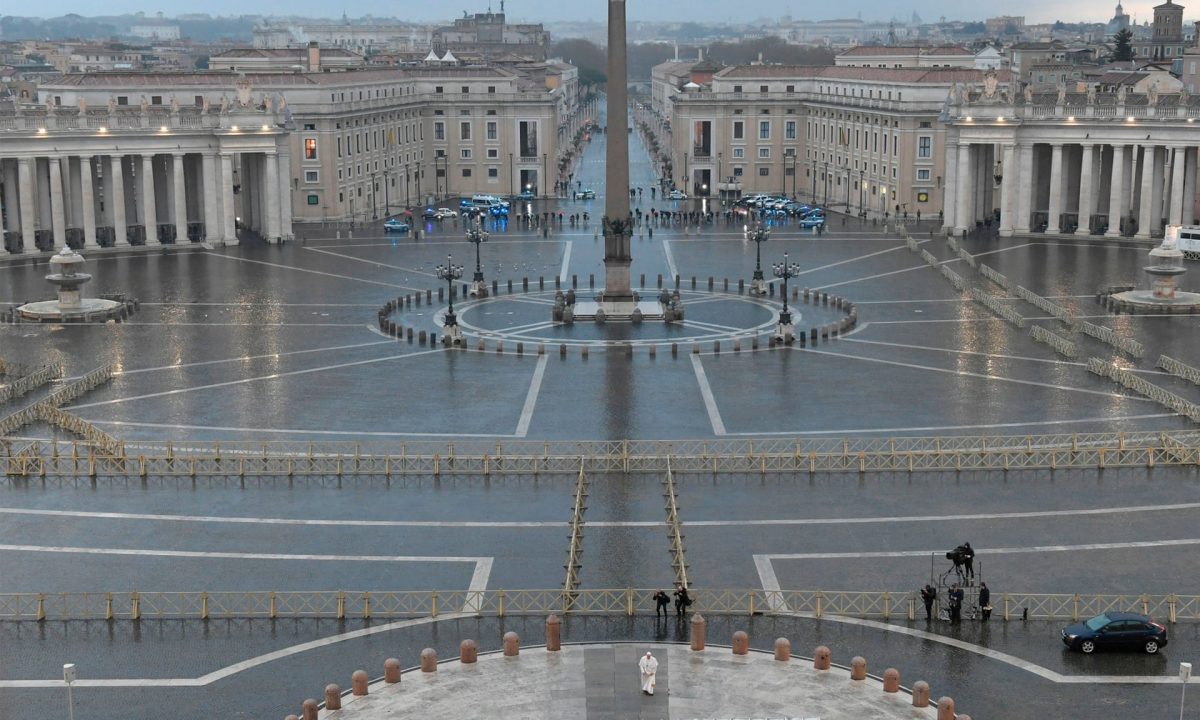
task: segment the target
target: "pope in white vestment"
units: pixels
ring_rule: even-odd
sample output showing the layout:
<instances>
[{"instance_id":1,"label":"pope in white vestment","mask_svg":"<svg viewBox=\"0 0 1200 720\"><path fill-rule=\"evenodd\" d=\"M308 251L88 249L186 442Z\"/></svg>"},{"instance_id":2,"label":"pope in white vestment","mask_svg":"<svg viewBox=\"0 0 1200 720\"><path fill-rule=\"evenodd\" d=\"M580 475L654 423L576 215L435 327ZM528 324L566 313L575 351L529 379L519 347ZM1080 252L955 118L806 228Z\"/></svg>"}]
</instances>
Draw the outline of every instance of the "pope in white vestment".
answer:
<instances>
[{"instance_id":1,"label":"pope in white vestment","mask_svg":"<svg viewBox=\"0 0 1200 720\"><path fill-rule=\"evenodd\" d=\"M642 690L645 694L652 695L654 694L658 661L652 656L651 652L647 652L643 658L639 661L639 667L641 674L642 686Z\"/></svg>"}]
</instances>

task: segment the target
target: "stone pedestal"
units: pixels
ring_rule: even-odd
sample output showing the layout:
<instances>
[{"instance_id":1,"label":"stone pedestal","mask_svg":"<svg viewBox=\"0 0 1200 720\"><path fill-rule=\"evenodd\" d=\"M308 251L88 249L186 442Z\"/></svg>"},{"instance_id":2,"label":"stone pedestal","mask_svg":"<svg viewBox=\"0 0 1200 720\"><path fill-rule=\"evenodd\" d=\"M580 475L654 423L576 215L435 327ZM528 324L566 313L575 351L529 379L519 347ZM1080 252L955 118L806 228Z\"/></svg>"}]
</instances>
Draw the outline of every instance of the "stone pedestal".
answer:
<instances>
[{"instance_id":1,"label":"stone pedestal","mask_svg":"<svg viewBox=\"0 0 1200 720\"><path fill-rule=\"evenodd\" d=\"M476 280L471 283L469 290L469 297L478 298L484 298L488 296L488 291L485 280Z\"/></svg>"},{"instance_id":2,"label":"stone pedestal","mask_svg":"<svg viewBox=\"0 0 1200 720\"><path fill-rule=\"evenodd\" d=\"M753 278L750 284L749 291L750 295L765 296L768 294L768 287L764 278Z\"/></svg>"}]
</instances>

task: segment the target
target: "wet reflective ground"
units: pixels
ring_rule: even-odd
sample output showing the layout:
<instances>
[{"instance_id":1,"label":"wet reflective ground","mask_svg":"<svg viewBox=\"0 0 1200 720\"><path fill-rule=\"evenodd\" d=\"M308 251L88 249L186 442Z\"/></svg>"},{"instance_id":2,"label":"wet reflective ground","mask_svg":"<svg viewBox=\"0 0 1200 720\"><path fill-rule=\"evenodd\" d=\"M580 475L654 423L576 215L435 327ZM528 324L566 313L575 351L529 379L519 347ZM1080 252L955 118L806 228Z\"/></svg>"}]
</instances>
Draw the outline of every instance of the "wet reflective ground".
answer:
<instances>
[{"instance_id":1,"label":"wet reflective ground","mask_svg":"<svg viewBox=\"0 0 1200 720\"><path fill-rule=\"evenodd\" d=\"M450 253L471 270L473 250L453 221L430 226L422 239L384 236L381 227L305 228L299 241L272 248L250 239L232 249L90 255L88 294L123 290L144 303L129 323L107 326L0 325L0 358L22 362L61 361L73 375L111 361L118 376L69 408L121 438L255 440L562 439L1057 433L1191 427L1187 421L1086 371L1083 359L1116 357L1110 347L1081 336L1081 361L1069 362L959 294L894 235L834 216L824 236L778 226L763 249L765 263L789 257L803 266L796 284L841 295L859 305L859 327L848 338L801 348L732 352L732 337L746 337L778 311L778 291L762 305L736 294L737 279L750 280L755 249L724 216L696 233L678 225L646 227L633 238L635 286L681 275L689 325L553 327L547 293L516 293L462 306L463 323L490 337L487 352L431 348L381 337L375 330L377 307L400 295L433 288L435 303L407 308L396 317L407 326L441 333L434 269ZM478 558L493 559L486 588L561 587L575 477L320 480L27 482L0 485L0 592L191 590L463 589L471 583ZM692 583L705 587L814 589L911 591L945 568L944 550L968 540L979 550L978 567L994 592L1199 593L1196 527L1200 482L1190 467L1146 470L785 476L683 476L676 478ZM800 655L827 641L841 660L864 653L875 672L894 664L907 684L923 677L975 718L1167 716L1178 687L1135 683L1138 677L1168 675L1198 647L1194 623L1180 623L1161 657L1064 655L1054 622L904 628L962 639L968 650L880 626L761 618L718 620L711 639L745 626L760 648L786 633ZM62 662L79 662L81 678L196 678L266 652L355 629L354 623L214 622L0 624L0 697L30 718L62 718L60 689L18 689L13 681L56 678ZM205 717L281 717L328 683L401 652L407 666L426 644L451 652L462 636L496 642L500 623L471 620L409 629L301 652L191 688L93 688L75 693L82 717ZM1104 285L1141 282L1147 247L1017 239L969 239L965 247L1013 281L1146 344L1146 358L1121 361L1173 392L1200 402L1200 390L1153 370L1160 352L1200 367L1200 346L1194 317L1108 316L1092 297ZM585 588L666 586L673 580L659 476L592 477L579 578ZM487 279L576 282L583 297L602 278L603 134L588 149L575 177L601 194L597 201L537 201L536 212L590 213L587 225L556 224L547 235L516 220L495 227L482 251ZM47 267L0 258L0 303L47 297ZM570 639L673 636L650 620L572 619ZM635 137L632 184L646 188L636 209L692 209L697 203L650 202L650 164ZM927 222L914 235L966 278L999 294L928 233ZM1010 299L1018 313L1058 333L1067 329L1022 300ZM1094 685L1057 682L1021 663L1069 676L1118 676ZM836 313L799 302L800 327L828 322ZM609 343L659 343L654 359L644 346L628 357ZM575 345L560 359L555 342L591 342L586 361ZM540 621L511 621L525 637L537 637ZM969 648L997 649L1013 658L986 657ZM672 341L688 343L676 358L665 350ZM7 414L40 396L0 406Z\"/></svg>"}]
</instances>

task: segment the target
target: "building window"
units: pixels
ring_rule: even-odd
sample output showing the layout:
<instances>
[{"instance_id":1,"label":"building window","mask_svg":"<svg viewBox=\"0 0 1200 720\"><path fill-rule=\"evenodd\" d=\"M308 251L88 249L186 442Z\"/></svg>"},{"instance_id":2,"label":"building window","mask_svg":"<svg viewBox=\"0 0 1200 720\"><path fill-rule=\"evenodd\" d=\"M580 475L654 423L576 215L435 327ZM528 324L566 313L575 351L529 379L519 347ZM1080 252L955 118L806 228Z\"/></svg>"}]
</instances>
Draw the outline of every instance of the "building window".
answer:
<instances>
[{"instance_id":1,"label":"building window","mask_svg":"<svg viewBox=\"0 0 1200 720\"><path fill-rule=\"evenodd\" d=\"M460 148L460 158L466 160L471 159L472 155L472 151L471 148Z\"/></svg>"},{"instance_id":2,"label":"building window","mask_svg":"<svg viewBox=\"0 0 1200 720\"><path fill-rule=\"evenodd\" d=\"M304 160L318 160L317 147L317 138L308 137L304 139Z\"/></svg>"},{"instance_id":3,"label":"building window","mask_svg":"<svg viewBox=\"0 0 1200 720\"><path fill-rule=\"evenodd\" d=\"M759 139L765 140L770 139L770 121L759 121Z\"/></svg>"},{"instance_id":4,"label":"building window","mask_svg":"<svg viewBox=\"0 0 1200 720\"><path fill-rule=\"evenodd\" d=\"M794 93L795 91L795 86L793 85L787 85L786 88L786 92L789 93Z\"/></svg>"},{"instance_id":5,"label":"building window","mask_svg":"<svg viewBox=\"0 0 1200 720\"><path fill-rule=\"evenodd\" d=\"M316 194L308 194L307 197L307 205L314 206L319 204L319 196Z\"/></svg>"},{"instance_id":6,"label":"building window","mask_svg":"<svg viewBox=\"0 0 1200 720\"><path fill-rule=\"evenodd\" d=\"M319 171L313 170L305 170L305 183L319 183Z\"/></svg>"},{"instance_id":7,"label":"building window","mask_svg":"<svg viewBox=\"0 0 1200 720\"><path fill-rule=\"evenodd\" d=\"M770 147L759 147L758 150L758 155L759 159L770 159Z\"/></svg>"},{"instance_id":8,"label":"building window","mask_svg":"<svg viewBox=\"0 0 1200 720\"><path fill-rule=\"evenodd\" d=\"M342 139L339 135L337 138L337 155L339 158L342 157Z\"/></svg>"},{"instance_id":9,"label":"building window","mask_svg":"<svg viewBox=\"0 0 1200 720\"><path fill-rule=\"evenodd\" d=\"M741 93L743 90L741 85L734 85L733 88L733 92L736 93Z\"/></svg>"},{"instance_id":10,"label":"building window","mask_svg":"<svg viewBox=\"0 0 1200 720\"><path fill-rule=\"evenodd\" d=\"M498 168L492 167L488 167L488 178L498 178Z\"/></svg>"},{"instance_id":11,"label":"building window","mask_svg":"<svg viewBox=\"0 0 1200 720\"><path fill-rule=\"evenodd\" d=\"M758 175L761 177L766 177L770 175L770 168L766 166L758 167Z\"/></svg>"},{"instance_id":12,"label":"building window","mask_svg":"<svg viewBox=\"0 0 1200 720\"><path fill-rule=\"evenodd\" d=\"M496 86L488 86L487 91L490 94L495 94L496 92Z\"/></svg>"},{"instance_id":13,"label":"building window","mask_svg":"<svg viewBox=\"0 0 1200 720\"><path fill-rule=\"evenodd\" d=\"M445 140L445 127L444 122L434 122L434 140L443 141Z\"/></svg>"},{"instance_id":14,"label":"building window","mask_svg":"<svg viewBox=\"0 0 1200 720\"><path fill-rule=\"evenodd\" d=\"M931 178L931 169L918 169L917 174L917 181L929 181Z\"/></svg>"},{"instance_id":15,"label":"building window","mask_svg":"<svg viewBox=\"0 0 1200 720\"><path fill-rule=\"evenodd\" d=\"M744 148L740 147L736 147L732 149L733 158L738 159L744 158Z\"/></svg>"},{"instance_id":16,"label":"building window","mask_svg":"<svg viewBox=\"0 0 1200 720\"><path fill-rule=\"evenodd\" d=\"M744 139L744 121L733 121L733 140L740 140Z\"/></svg>"},{"instance_id":17,"label":"building window","mask_svg":"<svg viewBox=\"0 0 1200 720\"><path fill-rule=\"evenodd\" d=\"M793 140L796 139L796 121L792 120L788 120L785 125L785 139Z\"/></svg>"},{"instance_id":18,"label":"building window","mask_svg":"<svg viewBox=\"0 0 1200 720\"><path fill-rule=\"evenodd\" d=\"M487 158L492 159L497 159L499 155L498 148L487 148Z\"/></svg>"},{"instance_id":19,"label":"building window","mask_svg":"<svg viewBox=\"0 0 1200 720\"><path fill-rule=\"evenodd\" d=\"M435 86L435 93L438 94L442 94L444 90L442 86Z\"/></svg>"},{"instance_id":20,"label":"building window","mask_svg":"<svg viewBox=\"0 0 1200 720\"><path fill-rule=\"evenodd\" d=\"M467 141L471 140L471 124L468 122L461 122L460 125L460 140Z\"/></svg>"},{"instance_id":21,"label":"building window","mask_svg":"<svg viewBox=\"0 0 1200 720\"><path fill-rule=\"evenodd\" d=\"M493 141L498 139L498 123L495 121L488 121L486 124L486 140Z\"/></svg>"},{"instance_id":22,"label":"building window","mask_svg":"<svg viewBox=\"0 0 1200 720\"><path fill-rule=\"evenodd\" d=\"M472 168L463 168L461 174L463 178L468 178L472 177Z\"/></svg>"},{"instance_id":23,"label":"building window","mask_svg":"<svg viewBox=\"0 0 1200 720\"><path fill-rule=\"evenodd\" d=\"M469 86L461 86L461 94L469 94Z\"/></svg>"},{"instance_id":24,"label":"building window","mask_svg":"<svg viewBox=\"0 0 1200 720\"><path fill-rule=\"evenodd\" d=\"M930 158L932 151L932 138L928 136L920 136L918 139L918 158Z\"/></svg>"},{"instance_id":25,"label":"building window","mask_svg":"<svg viewBox=\"0 0 1200 720\"><path fill-rule=\"evenodd\" d=\"M520 157L525 158L535 158L538 153L538 123L535 121L520 121L518 127L518 136Z\"/></svg>"},{"instance_id":26,"label":"building window","mask_svg":"<svg viewBox=\"0 0 1200 720\"><path fill-rule=\"evenodd\" d=\"M767 93L769 90L769 86L765 85L761 85L760 88L760 92L763 93Z\"/></svg>"},{"instance_id":27,"label":"building window","mask_svg":"<svg viewBox=\"0 0 1200 720\"><path fill-rule=\"evenodd\" d=\"M162 105L162 96L155 95L151 97L151 105ZM60 104L62 103L57 103Z\"/></svg>"},{"instance_id":28,"label":"building window","mask_svg":"<svg viewBox=\"0 0 1200 720\"><path fill-rule=\"evenodd\" d=\"M743 177L743 168L740 166L734 166L733 173L734 177Z\"/></svg>"}]
</instances>

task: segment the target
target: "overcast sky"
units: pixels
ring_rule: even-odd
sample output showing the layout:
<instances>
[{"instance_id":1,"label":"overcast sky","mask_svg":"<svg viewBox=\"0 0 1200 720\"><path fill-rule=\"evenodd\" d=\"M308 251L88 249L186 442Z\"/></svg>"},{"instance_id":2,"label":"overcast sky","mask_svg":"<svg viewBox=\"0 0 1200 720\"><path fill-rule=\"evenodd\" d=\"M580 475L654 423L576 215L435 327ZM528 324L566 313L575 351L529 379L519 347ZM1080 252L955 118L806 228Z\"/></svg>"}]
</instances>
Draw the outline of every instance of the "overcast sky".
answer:
<instances>
[{"instance_id":1,"label":"overcast sky","mask_svg":"<svg viewBox=\"0 0 1200 720\"><path fill-rule=\"evenodd\" d=\"M915 9L926 23L941 18L982 20L986 14L1026 15L1028 23L1054 20L1107 22L1116 0L1106 2L1014 0L988 5L949 0L927 0L913 5L885 0L859 0L814 8L812 3L789 0L754 0L740 3L727 0L627 0L630 20L692 20L700 22L744 22L760 18L775 18L790 12L794 18L826 19L859 16L867 20L886 20L894 16L907 18ZM463 9L472 13L487 10L489 0L462 0L447 2L428 2L424 0L357 0L340 4L319 0L207 0L203 2L180 1L157 6L145 4L145 0L109 0L102 5L82 0L44 0L34 5L5 8L9 14L53 16L72 12L87 15L143 11L151 15L161 10L169 16L179 13L202 12L225 15L247 13L339 16L344 9L351 17L365 15L392 16L424 22L443 21L462 14ZM517 19L538 20L604 19L606 11L605 0L506 0L506 12ZM1124 8L1139 20L1150 19L1155 2L1127 3ZM491 0L493 10L499 11L500 0Z\"/></svg>"}]
</instances>

